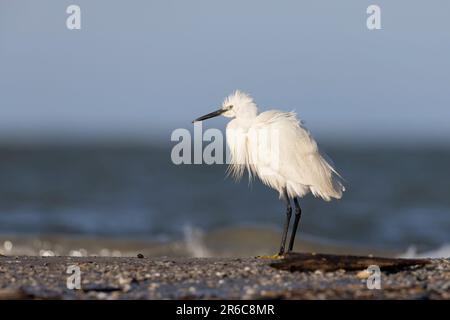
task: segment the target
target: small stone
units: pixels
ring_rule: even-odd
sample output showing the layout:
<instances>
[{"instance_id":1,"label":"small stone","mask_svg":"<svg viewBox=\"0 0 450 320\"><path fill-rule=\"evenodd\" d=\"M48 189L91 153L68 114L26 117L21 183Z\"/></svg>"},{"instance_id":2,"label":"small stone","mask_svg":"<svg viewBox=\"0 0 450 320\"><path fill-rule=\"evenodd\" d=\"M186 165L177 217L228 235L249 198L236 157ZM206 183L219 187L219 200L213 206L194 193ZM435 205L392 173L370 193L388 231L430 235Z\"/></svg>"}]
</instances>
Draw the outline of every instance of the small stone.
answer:
<instances>
[{"instance_id":1,"label":"small stone","mask_svg":"<svg viewBox=\"0 0 450 320\"><path fill-rule=\"evenodd\" d=\"M101 300L103 300L107 299L108 295L107 294L103 292L99 292L97 295L97 298Z\"/></svg>"},{"instance_id":2,"label":"small stone","mask_svg":"<svg viewBox=\"0 0 450 320\"><path fill-rule=\"evenodd\" d=\"M151 290L157 290L155 289L159 288L160 285L157 283L151 283L148 288Z\"/></svg>"},{"instance_id":3,"label":"small stone","mask_svg":"<svg viewBox=\"0 0 450 320\"><path fill-rule=\"evenodd\" d=\"M137 258L141 259L144 258L144 255L140 253L138 255L137 253Z\"/></svg>"},{"instance_id":4,"label":"small stone","mask_svg":"<svg viewBox=\"0 0 450 320\"><path fill-rule=\"evenodd\" d=\"M359 271L356 275L357 278L362 279L366 279L370 277L371 275L371 273L367 270L361 270L363 271Z\"/></svg>"},{"instance_id":5,"label":"small stone","mask_svg":"<svg viewBox=\"0 0 450 320\"><path fill-rule=\"evenodd\" d=\"M192 287L189 287L188 291L191 293L195 293L197 291L195 287L191 286Z\"/></svg>"}]
</instances>

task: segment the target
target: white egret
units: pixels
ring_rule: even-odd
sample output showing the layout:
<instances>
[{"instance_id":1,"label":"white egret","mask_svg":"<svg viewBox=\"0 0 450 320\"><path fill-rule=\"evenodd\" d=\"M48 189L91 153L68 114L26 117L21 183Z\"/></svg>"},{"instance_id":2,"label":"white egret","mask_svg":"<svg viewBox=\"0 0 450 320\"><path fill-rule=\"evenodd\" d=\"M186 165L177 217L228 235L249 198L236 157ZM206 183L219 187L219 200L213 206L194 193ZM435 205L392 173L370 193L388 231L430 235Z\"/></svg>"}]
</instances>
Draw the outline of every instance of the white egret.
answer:
<instances>
[{"instance_id":1,"label":"white egret","mask_svg":"<svg viewBox=\"0 0 450 320\"><path fill-rule=\"evenodd\" d=\"M345 188L341 182L342 178L333 167L332 163L326 160L320 152L316 142L310 133L296 117L296 113L274 110L258 113L258 108L252 97L240 91L236 91L225 99L220 109L198 118L192 122L205 120L217 116L222 115L233 119L227 124L226 137L231 157L229 171L235 178L239 179L246 168L250 178L255 175L265 184L279 192L280 199L286 201L286 221L283 231L279 254L280 256L284 254L289 226L292 213L291 200L293 200L295 207L295 217L288 248L288 252L292 251L297 230L301 215L301 210L298 199L310 192L315 196L328 201L333 198L340 199Z\"/></svg>"}]
</instances>

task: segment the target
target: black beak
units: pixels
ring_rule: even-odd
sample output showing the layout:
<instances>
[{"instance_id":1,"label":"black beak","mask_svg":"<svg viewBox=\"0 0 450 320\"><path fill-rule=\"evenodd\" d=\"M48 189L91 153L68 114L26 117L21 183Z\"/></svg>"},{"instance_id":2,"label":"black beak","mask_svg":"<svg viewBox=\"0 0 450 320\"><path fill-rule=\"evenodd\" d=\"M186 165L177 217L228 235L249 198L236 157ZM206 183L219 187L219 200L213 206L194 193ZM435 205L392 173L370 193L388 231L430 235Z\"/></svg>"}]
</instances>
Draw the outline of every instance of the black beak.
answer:
<instances>
[{"instance_id":1,"label":"black beak","mask_svg":"<svg viewBox=\"0 0 450 320\"><path fill-rule=\"evenodd\" d=\"M222 109L218 109L220 110L215 111L200 117L192 121L192 123L199 121L201 121L218 116L227 111L228 110Z\"/></svg>"}]
</instances>

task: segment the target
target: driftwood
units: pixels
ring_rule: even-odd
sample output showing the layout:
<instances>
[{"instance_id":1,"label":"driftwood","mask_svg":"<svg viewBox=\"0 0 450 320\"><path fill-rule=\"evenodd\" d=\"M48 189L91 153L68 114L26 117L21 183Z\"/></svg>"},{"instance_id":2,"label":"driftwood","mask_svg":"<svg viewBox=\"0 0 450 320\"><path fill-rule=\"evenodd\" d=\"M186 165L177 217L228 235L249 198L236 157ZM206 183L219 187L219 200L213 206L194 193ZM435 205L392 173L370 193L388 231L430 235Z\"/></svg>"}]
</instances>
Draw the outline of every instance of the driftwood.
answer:
<instances>
[{"instance_id":1,"label":"driftwood","mask_svg":"<svg viewBox=\"0 0 450 320\"><path fill-rule=\"evenodd\" d=\"M294 271L314 271L318 270L326 272L330 271L334 271L342 269L346 271L357 271L367 269L369 266L374 265L378 266L382 271L391 272L397 272L412 266L421 266L430 263L430 261L426 259L412 259L390 258L363 256L340 255L305 253L288 253L285 257L272 263L271 266L279 270Z\"/></svg>"}]
</instances>

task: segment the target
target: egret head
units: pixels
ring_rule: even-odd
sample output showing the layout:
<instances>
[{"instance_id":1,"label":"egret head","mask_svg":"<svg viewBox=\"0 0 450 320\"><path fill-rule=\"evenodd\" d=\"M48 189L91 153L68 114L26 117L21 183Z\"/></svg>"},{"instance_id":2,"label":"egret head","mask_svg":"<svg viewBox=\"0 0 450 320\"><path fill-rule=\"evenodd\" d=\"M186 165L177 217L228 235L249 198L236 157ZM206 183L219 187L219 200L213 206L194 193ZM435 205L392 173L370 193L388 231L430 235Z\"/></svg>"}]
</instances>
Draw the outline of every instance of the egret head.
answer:
<instances>
[{"instance_id":1,"label":"egret head","mask_svg":"<svg viewBox=\"0 0 450 320\"><path fill-rule=\"evenodd\" d=\"M246 118L250 119L256 117L257 113L257 107L251 96L238 90L230 95L224 100L220 109L216 111L210 113L196 119L193 122L205 120L214 117L221 115L231 118Z\"/></svg>"}]
</instances>

